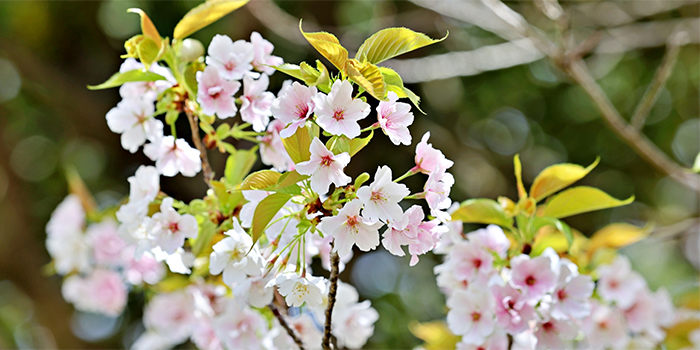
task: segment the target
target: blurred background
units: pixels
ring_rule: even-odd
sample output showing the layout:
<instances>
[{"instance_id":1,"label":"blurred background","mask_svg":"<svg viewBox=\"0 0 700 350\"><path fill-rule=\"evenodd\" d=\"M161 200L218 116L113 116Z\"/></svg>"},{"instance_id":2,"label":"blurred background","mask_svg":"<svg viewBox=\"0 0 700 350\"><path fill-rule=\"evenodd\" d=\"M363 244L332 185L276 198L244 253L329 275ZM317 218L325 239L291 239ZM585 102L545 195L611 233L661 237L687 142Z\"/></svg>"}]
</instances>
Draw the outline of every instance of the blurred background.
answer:
<instances>
[{"instance_id":1,"label":"blurred background","mask_svg":"<svg viewBox=\"0 0 700 350\"><path fill-rule=\"evenodd\" d=\"M445 41L386 63L400 72L408 86L422 98L423 115L414 109L413 146L395 147L379 133L372 142L375 151L364 150L350 165L347 171L352 177L386 163L399 173L411 167L415 145L425 131L431 130L431 142L456 163L451 171L457 180L451 196L456 202L478 197L516 196L512 157L521 154L525 186L548 164L567 162L588 166L600 155L600 165L579 184L597 186L619 199L635 195L637 201L625 207L575 216L564 221L587 236L611 222L627 222L638 226L655 225L650 238L622 250L647 279L652 290L665 285L675 298L698 298L698 194L652 168L602 122L599 111L584 92L530 45L510 35L479 1L283 1L255 0L193 36L206 46L217 32L248 41L251 31L258 31L275 45L275 54L292 63L321 59L296 30L301 17L306 31L324 30L334 33L351 52L376 30L391 26L404 26L438 39L451 32ZM101 83L119 69L124 40L139 32L138 16L125 12L130 7L144 8L163 35L168 35L182 16L198 2L114 0L106 1L1 1L0 11L0 348L122 348L139 330L139 300L118 320L75 312L60 296L61 277L42 275L42 267L50 261L44 246L46 222L55 206L67 195L66 166L75 167L102 207L114 205L129 193L127 179L141 163L150 163L142 153L131 154L120 147L119 136L108 129L104 114L119 101L118 90L88 91L85 85ZM641 131L676 163L690 168L700 150L699 98L700 66L700 8L697 1L608 1L564 2L577 41L594 34L598 37L586 59L592 73L622 115L629 118L663 60L667 37L680 28L687 31L688 43L681 48L669 78ZM409 269L408 260L393 256L381 249L357 256L340 278L355 285L382 315L366 348L412 348L422 343L410 330L415 323L445 318L444 298L434 282L433 267L441 262L441 256L426 255L418 266ZM162 190L184 201L203 196L206 188L200 176L194 180L179 177L162 179ZM507 3L536 26L550 32L553 26L537 7L538 2ZM225 159L215 151L210 152L215 172L222 173ZM269 89L276 93L286 77L276 72ZM419 187L419 179L409 179L408 186Z\"/></svg>"}]
</instances>

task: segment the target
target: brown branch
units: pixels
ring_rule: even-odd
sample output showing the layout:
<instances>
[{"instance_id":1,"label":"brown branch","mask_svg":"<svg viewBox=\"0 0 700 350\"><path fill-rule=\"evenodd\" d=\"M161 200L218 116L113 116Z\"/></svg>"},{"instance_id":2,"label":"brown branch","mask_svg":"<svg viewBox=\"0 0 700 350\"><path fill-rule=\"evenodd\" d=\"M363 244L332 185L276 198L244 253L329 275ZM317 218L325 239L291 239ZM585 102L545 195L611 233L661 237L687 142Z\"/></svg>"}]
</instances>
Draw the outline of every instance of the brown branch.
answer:
<instances>
[{"instance_id":1,"label":"brown branch","mask_svg":"<svg viewBox=\"0 0 700 350\"><path fill-rule=\"evenodd\" d=\"M194 114L190 108L186 107L184 109L189 121L190 126L192 134L192 138L194 143L196 147L199 151L202 164L203 175L205 183L211 188L212 188L211 180L212 182L214 175L208 159L207 150L203 143L199 134L200 129L198 123L198 118Z\"/></svg>"},{"instance_id":2,"label":"brown branch","mask_svg":"<svg viewBox=\"0 0 700 350\"><path fill-rule=\"evenodd\" d=\"M665 55L661 64L658 68L651 83L634 112L632 117L631 122L635 129L640 130L643 128L647 117L660 94L667 80L671 74L679 53L681 46L688 41L688 35L684 32L679 32L673 34L669 39L667 49Z\"/></svg>"},{"instance_id":3,"label":"brown branch","mask_svg":"<svg viewBox=\"0 0 700 350\"><path fill-rule=\"evenodd\" d=\"M288 335L292 338L299 348L299 350L303 350L305 349L302 341L296 333L296 331L292 328L289 325L284 318L284 317L280 312L278 308L272 303L267 306L273 313L279 322L282 327L287 331Z\"/></svg>"},{"instance_id":4,"label":"brown branch","mask_svg":"<svg viewBox=\"0 0 700 350\"><path fill-rule=\"evenodd\" d=\"M333 308L335 303L338 283L339 265L340 259L337 252L332 252L330 258L331 262L330 283L328 298L328 304L325 313L326 320L325 325L322 346L324 350L332 350L331 345L332 316ZM333 249L333 242L330 243Z\"/></svg>"}]
</instances>

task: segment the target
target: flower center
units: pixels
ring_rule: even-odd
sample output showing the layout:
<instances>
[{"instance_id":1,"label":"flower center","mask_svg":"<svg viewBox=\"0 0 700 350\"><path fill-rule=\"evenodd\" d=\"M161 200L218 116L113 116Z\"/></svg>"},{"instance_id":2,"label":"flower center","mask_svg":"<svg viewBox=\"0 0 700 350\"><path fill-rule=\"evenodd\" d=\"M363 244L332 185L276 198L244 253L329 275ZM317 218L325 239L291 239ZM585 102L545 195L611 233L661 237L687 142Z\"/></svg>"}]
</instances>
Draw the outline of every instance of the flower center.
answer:
<instances>
[{"instance_id":1,"label":"flower center","mask_svg":"<svg viewBox=\"0 0 700 350\"><path fill-rule=\"evenodd\" d=\"M299 283L297 282L294 287L293 289L293 293L298 296L302 296L302 297L308 294L309 294L309 292L307 286L301 283Z\"/></svg>"},{"instance_id":2,"label":"flower center","mask_svg":"<svg viewBox=\"0 0 700 350\"><path fill-rule=\"evenodd\" d=\"M301 104L296 106L296 114L299 119L305 119L309 110L309 106L306 104L301 105Z\"/></svg>"},{"instance_id":3,"label":"flower center","mask_svg":"<svg viewBox=\"0 0 700 350\"><path fill-rule=\"evenodd\" d=\"M174 222L169 224L168 228L171 232L172 233L178 232L179 230L179 226L177 222Z\"/></svg>"},{"instance_id":4,"label":"flower center","mask_svg":"<svg viewBox=\"0 0 700 350\"><path fill-rule=\"evenodd\" d=\"M228 71L232 71L236 66L234 62L232 61L228 61L224 66L224 68Z\"/></svg>"},{"instance_id":5,"label":"flower center","mask_svg":"<svg viewBox=\"0 0 700 350\"><path fill-rule=\"evenodd\" d=\"M542 325L544 331L546 332L550 332L554 331L554 326L551 322L547 322Z\"/></svg>"},{"instance_id":6,"label":"flower center","mask_svg":"<svg viewBox=\"0 0 700 350\"><path fill-rule=\"evenodd\" d=\"M559 300L565 300L568 296L565 290L562 289L557 292L557 296Z\"/></svg>"},{"instance_id":7,"label":"flower center","mask_svg":"<svg viewBox=\"0 0 700 350\"><path fill-rule=\"evenodd\" d=\"M359 224L359 220L357 216L348 216L346 222L347 225L353 228L354 228Z\"/></svg>"},{"instance_id":8,"label":"flower center","mask_svg":"<svg viewBox=\"0 0 700 350\"><path fill-rule=\"evenodd\" d=\"M477 312L473 312L471 315L472 319L472 321L477 322L480 320L481 316L481 314Z\"/></svg>"},{"instance_id":9,"label":"flower center","mask_svg":"<svg viewBox=\"0 0 700 350\"><path fill-rule=\"evenodd\" d=\"M531 275L525 279L525 283L529 286L533 286L536 282L536 278Z\"/></svg>"},{"instance_id":10,"label":"flower center","mask_svg":"<svg viewBox=\"0 0 700 350\"><path fill-rule=\"evenodd\" d=\"M382 201L383 202L387 201L387 199L385 195L382 191L373 191L371 195L370 200L374 202L378 202Z\"/></svg>"},{"instance_id":11,"label":"flower center","mask_svg":"<svg viewBox=\"0 0 700 350\"><path fill-rule=\"evenodd\" d=\"M477 269L479 269L482 264L482 261L479 259L476 259L472 260L472 262L473 266Z\"/></svg>"},{"instance_id":12,"label":"flower center","mask_svg":"<svg viewBox=\"0 0 700 350\"><path fill-rule=\"evenodd\" d=\"M328 156L323 156L321 159L321 166L328 167L333 163L333 161L332 157L327 155Z\"/></svg>"},{"instance_id":13,"label":"flower center","mask_svg":"<svg viewBox=\"0 0 700 350\"><path fill-rule=\"evenodd\" d=\"M345 110L335 110L333 115L333 119L337 120L335 121L340 121L344 119L344 116Z\"/></svg>"},{"instance_id":14,"label":"flower center","mask_svg":"<svg viewBox=\"0 0 700 350\"><path fill-rule=\"evenodd\" d=\"M215 86L207 89L207 93L213 98L215 99L219 97L220 94L223 90L223 88L219 86Z\"/></svg>"}]
</instances>

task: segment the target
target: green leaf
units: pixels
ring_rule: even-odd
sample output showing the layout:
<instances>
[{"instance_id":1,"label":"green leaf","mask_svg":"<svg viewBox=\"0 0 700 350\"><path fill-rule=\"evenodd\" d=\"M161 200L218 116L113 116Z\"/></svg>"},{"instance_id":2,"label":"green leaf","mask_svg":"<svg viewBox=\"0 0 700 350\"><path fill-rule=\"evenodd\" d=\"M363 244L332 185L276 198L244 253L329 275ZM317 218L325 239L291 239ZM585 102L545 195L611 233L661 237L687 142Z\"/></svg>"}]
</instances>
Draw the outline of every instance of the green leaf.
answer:
<instances>
[{"instance_id":1,"label":"green leaf","mask_svg":"<svg viewBox=\"0 0 700 350\"><path fill-rule=\"evenodd\" d=\"M150 67L152 63L158 61L159 57L161 53L161 48L158 43L148 37L144 37L137 45L137 51L138 57L145 67Z\"/></svg>"},{"instance_id":2,"label":"green leaf","mask_svg":"<svg viewBox=\"0 0 700 350\"><path fill-rule=\"evenodd\" d=\"M700 173L700 153L697 155L692 168L692 171L696 173Z\"/></svg>"},{"instance_id":3,"label":"green leaf","mask_svg":"<svg viewBox=\"0 0 700 350\"><path fill-rule=\"evenodd\" d=\"M192 252L195 257L199 257L209 243L210 243L216 232L217 226L210 220L206 218L199 223L199 233L195 240L194 238L194 243L192 247Z\"/></svg>"},{"instance_id":4,"label":"green leaf","mask_svg":"<svg viewBox=\"0 0 700 350\"><path fill-rule=\"evenodd\" d=\"M505 227L512 227L513 223L512 218L509 218L500 205L496 201L489 199L472 199L461 203L460 207L453 213L451 215L453 220L459 220L466 223L494 224Z\"/></svg>"},{"instance_id":5,"label":"green leaf","mask_svg":"<svg viewBox=\"0 0 700 350\"><path fill-rule=\"evenodd\" d=\"M386 28L370 36L359 48L355 58L361 61L376 64L397 56L441 41L447 38L447 35L441 39L432 39L424 34L416 32L406 28Z\"/></svg>"},{"instance_id":6,"label":"green leaf","mask_svg":"<svg viewBox=\"0 0 700 350\"><path fill-rule=\"evenodd\" d=\"M101 84L92 86L88 86L88 89L93 90L107 89L108 88L117 87L129 82L134 82L166 80L166 78L158 74L148 71L137 69L121 73L117 73L110 77L108 80Z\"/></svg>"},{"instance_id":7,"label":"green leaf","mask_svg":"<svg viewBox=\"0 0 700 350\"><path fill-rule=\"evenodd\" d=\"M355 138L349 141L349 154L351 157L358 153L361 150L370 142L373 136L375 130L371 130L370 134L364 138Z\"/></svg>"},{"instance_id":8,"label":"green leaf","mask_svg":"<svg viewBox=\"0 0 700 350\"><path fill-rule=\"evenodd\" d=\"M304 81L304 78L301 72L301 68L300 66L288 63L283 63L282 65L276 66L270 66L273 68L278 71L282 72L300 80Z\"/></svg>"},{"instance_id":9,"label":"green leaf","mask_svg":"<svg viewBox=\"0 0 700 350\"><path fill-rule=\"evenodd\" d=\"M587 245L587 249L590 254L601 248L610 248L617 249L637 242L647 237L653 229L651 225L643 227L638 227L633 225L622 223L613 223L602 228L592 235Z\"/></svg>"},{"instance_id":10,"label":"green leaf","mask_svg":"<svg viewBox=\"0 0 700 350\"><path fill-rule=\"evenodd\" d=\"M599 156L596 161L584 169L581 165L571 164L556 164L548 167L538 174L533 183L530 189L530 195L536 202L572 184L587 175L599 162L600 160Z\"/></svg>"},{"instance_id":11,"label":"green leaf","mask_svg":"<svg viewBox=\"0 0 700 350\"><path fill-rule=\"evenodd\" d=\"M556 195L551 197L541 215L546 217L561 218L592 211L616 207L628 204L634 200L634 196L622 201L614 198L599 189L585 186L580 186L568 189Z\"/></svg>"},{"instance_id":12,"label":"green leaf","mask_svg":"<svg viewBox=\"0 0 700 350\"><path fill-rule=\"evenodd\" d=\"M230 184L224 182L212 180L211 184L215 194L218 199L220 211L225 215L230 215L238 204L242 201L243 197L240 191L236 191Z\"/></svg>"},{"instance_id":13,"label":"green leaf","mask_svg":"<svg viewBox=\"0 0 700 350\"><path fill-rule=\"evenodd\" d=\"M253 167L257 158L256 152L252 150L237 150L228 157L225 169L225 175L226 181L229 185L234 186L240 184Z\"/></svg>"},{"instance_id":14,"label":"green leaf","mask_svg":"<svg viewBox=\"0 0 700 350\"><path fill-rule=\"evenodd\" d=\"M315 86L321 91L327 93L331 91L332 84L331 80L331 76L327 68L323 64L320 60L316 60L317 70L321 73L317 80Z\"/></svg>"},{"instance_id":15,"label":"green leaf","mask_svg":"<svg viewBox=\"0 0 700 350\"><path fill-rule=\"evenodd\" d=\"M277 183L282 174L278 172L271 170L262 170L251 174L247 176L245 180L241 183L240 190L262 190L274 185Z\"/></svg>"},{"instance_id":16,"label":"green leaf","mask_svg":"<svg viewBox=\"0 0 700 350\"><path fill-rule=\"evenodd\" d=\"M339 135L334 135L326 142L326 146L329 150L335 154L339 154L344 152L349 153L350 146L349 145L349 139L343 135L337 136Z\"/></svg>"},{"instance_id":17,"label":"green leaf","mask_svg":"<svg viewBox=\"0 0 700 350\"><path fill-rule=\"evenodd\" d=\"M300 71L304 82L309 86L315 86L317 81L321 75L321 72L309 65L305 62L302 62L299 67L300 67Z\"/></svg>"},{"instance_id":18,"label":"green leaf","mask_svg":"<svg viewBox=\"0 0 700 350\"><path fill-rule=\"evenodd\" d=\"M527 197L527 193L524 187L522 180L522 166L520 161L519 154L514 155L514 170L516 178L517 184L517 188L520 200L521 198Z\"/></svg>"},{"instance_id":19,"label":"green leaf","mask_svg":"<svg viewBox=\"0 0 700 350\"><path fill-rule=\"evenodd\" d=\"M300 162L307 161L310 159L311 154L309 150L311 143L311 139L309 131L307 127L301 127L296 130L295 134L287 138L282 138L283 144L288 154L294 163L296 164Z\"/></svg>"},{"instance_id":20,"label":"green leaf","mask_svg":"<svg viewBox=\"0 0 700 350\"><path fill-rule=\"evenodd\" d=\"M250 230L253 242L253 243L257 242L262 235L267 226L273 218L290 198L292 197L292 195L283 193L275 193L268 196L261 201L260 202L255 209L253 218Z\"/></svg>"},{"instance_id":21,"label":"green leaf","mask_svg":"<svg viewBox=\"0 0 700 350\"><path fill-rule=\"evenodd\" d=\"M165 121L167 125L174 125L178 118L180 113L179 112L178 110L169 110L166 112Z\"/></svg>"},{"instance_id":22,"label":"green leaf","mask_svg":"<svg viewBox=\"0 0 700 350\"><path fill-rule=\"evenodd\" d=\"M198 92L198 83L196 79L196 74L199 70L197 64L189 64L185 69L183 74L184 78L185 86L188 92L195 98Z\"/></svg>"},{"instance_id":23,"label":"green leaf","mask_svg":"<svg viewBox=\"0 0 700 350\"><path fill-rule=\"evenodd\" d=\"M300 19L299 26L299 30L306 39L316 50L342 72L345 72L346 67L346 63L348 59L348 51L340 44L338 39L332 34L325 32L305 33L302 28L302 22Z\"/></svg>"},{"instance_id":24,"label":"green leaf","mask_svg":"<svg viewBox=\"0 0 700 350\"><path fill-rule=\"evenodd\" d=\"M569 248L573 242L574 237L570 227L565 223L557 219L550 217L536 217L533 222L533 232L535 233L541 228L545 226L553 226L560 232L564 235L567 241Z\"/></svg>"},{"instance_id":25,"label":"green leaf","mask_svg":"<svg viewBox=\"0 0 700 350\"><path fill-rule=\"evenodd\" d=\"M283 188L288 186L295 185L299 182L309 178L309 175L303 175L299 174L296 170L284 173L278 180L278 182L276 185L277 188Z\"/></svg>"},{"instance_id":26,"label":"green leaf","mask_svg":"<svg viewBox=\"0 0 700 350\"><path fill-rule=\"evenodd\" d=\"M173 37L177 40L183 39L197 31L205 27L246 4L250 0L208 0L189 11L180 21L175 27Z\"/></svg>"},{"instance_id":27,"label":"green leaf","mask_svg":"<svg viewBox=\"0 0 700 350\"><path fill-rule=\"evenodd\" d=\"M386 96L387 90L384 82L384 78L379 68L375 65L368 62L363 63L353 59L347 60L347 62L345 71L349 79L356 83L367 92L378 100L386 100Z\"/></svg>"}]
</instances>

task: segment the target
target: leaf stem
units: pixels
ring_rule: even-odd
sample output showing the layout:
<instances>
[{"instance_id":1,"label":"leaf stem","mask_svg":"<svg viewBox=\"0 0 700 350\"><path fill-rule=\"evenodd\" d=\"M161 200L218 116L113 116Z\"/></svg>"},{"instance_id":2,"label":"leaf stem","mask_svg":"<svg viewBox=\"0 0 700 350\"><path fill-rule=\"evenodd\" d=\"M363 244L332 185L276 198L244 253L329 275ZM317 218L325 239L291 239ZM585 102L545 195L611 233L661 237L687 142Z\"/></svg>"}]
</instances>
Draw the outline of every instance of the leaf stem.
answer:
<instances>
[{"instance_id":1,"label":"leaf stem","mask_svg":"<svg viewBox=\"0 0 700 350\"><path fill-rule=\"evenodd\" d=\"M398 178L394 180L392 181L396 183L397 183L417 173L418 172L413 169L411 169Z\"/></svg>"}]
</instances>

